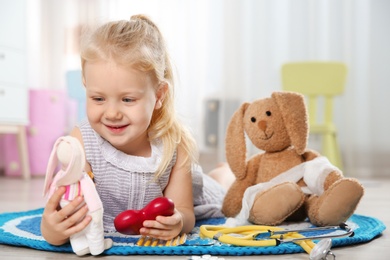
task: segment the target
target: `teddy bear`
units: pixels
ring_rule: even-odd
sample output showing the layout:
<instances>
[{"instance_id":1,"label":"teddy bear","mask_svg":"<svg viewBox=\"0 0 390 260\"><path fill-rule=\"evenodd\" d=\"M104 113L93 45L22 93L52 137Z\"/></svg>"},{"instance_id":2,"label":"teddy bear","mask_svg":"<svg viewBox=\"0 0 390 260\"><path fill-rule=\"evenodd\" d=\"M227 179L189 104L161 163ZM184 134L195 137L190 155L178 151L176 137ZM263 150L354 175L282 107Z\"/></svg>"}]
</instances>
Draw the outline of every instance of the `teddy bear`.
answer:
<instances>
[{"instance_id":1,"label":"teddy bear","mask_svg":"<svg viewBox=\"0 0 390 260\"><path fill-rule=\"evenodd\" d=\"M84 151L78 139L71 136L62 136L57 139L50 155L45 178L44 189L44 195L50 198L55 191L61 186L65 186L66 190L60 201L60 206L63 207L70 203L76 196L83 196L85 203L88 207L88 213L93 219L86 228L70 237L70 241L72 249L78 256L89 254L98 255L112 246L112 240L108 238L104 239L103 218L103 206L94 184L90 176L84 171L85 163L85 158ZM57 167L58 163L60 168L53 177Z\"/></svg>"},{"instance_id":2,"label":"teddy bear","mask_svg":"<svg viewBox=\"0 0 390 260\"><path fill-rule=\"evenodd\" d=\"M314 225L319 226L338 225L348 219L355 210L364 193L364 188L357 179L344 177L342 172L317 151L307 149L309 131L307 110L304 95L294 92L278 91L272 93L270 97L243 103L233 115L228 125L226 135L226 159L236 179L226 193L222 207L222 212L231 220L230 225L241 225L247 223L252 223L260 225L277 225L287 221L301 221L307 218ZM254 155L247 160L247 146L250 142L261 151L256 151Z\"/></svg>"}]
</instances>

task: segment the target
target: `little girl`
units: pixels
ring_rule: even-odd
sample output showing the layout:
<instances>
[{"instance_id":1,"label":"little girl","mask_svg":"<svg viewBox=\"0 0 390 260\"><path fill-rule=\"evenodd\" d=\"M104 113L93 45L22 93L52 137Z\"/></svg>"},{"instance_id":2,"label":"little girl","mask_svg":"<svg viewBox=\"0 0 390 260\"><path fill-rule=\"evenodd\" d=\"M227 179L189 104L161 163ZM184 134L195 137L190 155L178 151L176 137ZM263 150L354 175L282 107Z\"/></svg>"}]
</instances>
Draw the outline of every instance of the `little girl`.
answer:
<instances>
[{"instance_id":1,"label":"little girl","mask_svg":"<svg viewBox=\"0 0 390 260\"><path fill-rule=\"evenodd\" d=\"M168 240L184 232L190 232L194 226L195 219L223 216L220 210L225 190L219 183L202 172L196 164L196 149L194 140L186 129L179 123L174 110L174 84L172 68L163 37L155 24L145 16L137 15L131 17L130 21L120 21L107 23L99 28L85 39L81 47L82 78L86 91L87 120L74 129L71 135L79 139L83 145L86 156L86 172L93 172L95 184L104 207L104 228L106 232L114 232L114 218L123 211L130 209L140 209L156 197L165 196L173 200L175 205L175 212L171 217L158 216L155 221L145 221L140 235L146 235L161 239ZM42 218L41 229L43 237L52 245L60 245L68 241L70 236L84 229L91 220L91 216L86 216L87 208L76 209L84 199L79 197L62 209L57 208L65 189L61 186L47 202ZM221 166L212 174L218 177L226 172L229 176L229 168Z\"/></svg>"}]
</instances>

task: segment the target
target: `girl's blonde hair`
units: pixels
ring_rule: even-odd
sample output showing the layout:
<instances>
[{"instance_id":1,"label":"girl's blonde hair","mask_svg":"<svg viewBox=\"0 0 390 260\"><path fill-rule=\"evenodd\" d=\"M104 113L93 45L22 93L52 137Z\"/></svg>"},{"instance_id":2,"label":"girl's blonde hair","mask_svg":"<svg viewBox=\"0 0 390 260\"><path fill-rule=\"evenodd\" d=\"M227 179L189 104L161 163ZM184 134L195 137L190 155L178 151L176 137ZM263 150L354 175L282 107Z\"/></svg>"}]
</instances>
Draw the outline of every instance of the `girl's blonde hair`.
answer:
<instances>
[{"instance_id":1,"label":"girl's blonde hair","mask_svg":"<svg viewBox=\"0 0 390 260\"><path fill-rule=\"evenodd\" d=\"M172 66L165 42L159 29L149 18L143 15L135 15L130 18L130 21L125 20L110 22L103 25L82 40L81 49L81 61L83 72L86 63L96 61L114 61L119 65L127 66L146 73L159 83L155 86L156 90L163 84L167 84L168 88L164 99L161 108L154 111L148 130L149 141L159 138L163 141L164 151L162 161L156 172L156 177L160 176L167 168L171 161L173 156L179 145L185 152L184 164L189 171L192 163L196 161L197 153L195 142L189 131L181 124L177 118L174 108L174 79Z\"/></svg>"}]
</instances>

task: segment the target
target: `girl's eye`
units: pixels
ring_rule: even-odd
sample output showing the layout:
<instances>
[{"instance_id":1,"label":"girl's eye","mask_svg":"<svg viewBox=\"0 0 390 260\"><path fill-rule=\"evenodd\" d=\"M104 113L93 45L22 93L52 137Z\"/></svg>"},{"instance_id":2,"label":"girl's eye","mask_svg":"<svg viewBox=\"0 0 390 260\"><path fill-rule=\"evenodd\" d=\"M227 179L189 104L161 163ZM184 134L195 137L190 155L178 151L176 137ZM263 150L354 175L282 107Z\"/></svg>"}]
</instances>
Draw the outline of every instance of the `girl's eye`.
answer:
<instances>
[{"instance_id":1,"label":"girl's eye","mask_svg":"<svg viewBox=\"0 0 390 260\"><path fill-rule=\"evenodd\" d=\"M104 98L100 97L93 97L92 100L98 102L103 102L104 100Z\"/></svg>"},{"instance_id":2,"label":"girl's eye","mask_svg":"<svg viewBox=\"0 0 390 260\"><path fill-rule=\"evenodd\" d=\"M135 100L131 98L123 98L123 102L130 103L128 102L132 102Z\"/></svg>"}]
</instances>

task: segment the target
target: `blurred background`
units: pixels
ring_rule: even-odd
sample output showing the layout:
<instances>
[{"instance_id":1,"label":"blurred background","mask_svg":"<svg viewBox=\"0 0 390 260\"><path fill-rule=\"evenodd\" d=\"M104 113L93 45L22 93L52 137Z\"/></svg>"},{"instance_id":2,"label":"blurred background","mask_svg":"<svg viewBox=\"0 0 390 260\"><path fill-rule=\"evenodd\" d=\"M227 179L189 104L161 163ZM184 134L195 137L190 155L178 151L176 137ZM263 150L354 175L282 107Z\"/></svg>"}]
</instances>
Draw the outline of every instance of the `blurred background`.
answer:
<instances>
[{"instance_id":1,"label":"blurred background","mask_svg":"<svg viewBox=\"0 0 390 260\"><path fill-rule=\"evenodd\" d=\"M2 124L4 131L0 138L0 167L5 175L16 176L22 173L17 148L18 139L7 131L9 125L25 125L26 129L30 170L33 175L43 175L50 150L56 138L65 133L84 116L83 91L80 75L79 42L83 27L94 26L111 20L128 19L134 14L146 14L158 25L165 37L176 69L177 79L176 99L179 115L191 129L199 143L202 159L207 158L206 168L224 160L224 141L226 126L232 114L242 102L268 97L273 91L281 90L281 68L284 63L296 61L339 61L345 63L348 69L345 92L336 99L334 114L342 156L345 175L357 177L379 177L390 176L390 101L390 32L390 1L384 0L163 0L0 0L0 130ZM309 146L322 152L319 137L310 136Z\"/></svg>"}]
</instances>

